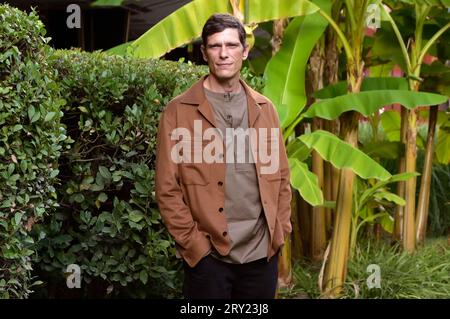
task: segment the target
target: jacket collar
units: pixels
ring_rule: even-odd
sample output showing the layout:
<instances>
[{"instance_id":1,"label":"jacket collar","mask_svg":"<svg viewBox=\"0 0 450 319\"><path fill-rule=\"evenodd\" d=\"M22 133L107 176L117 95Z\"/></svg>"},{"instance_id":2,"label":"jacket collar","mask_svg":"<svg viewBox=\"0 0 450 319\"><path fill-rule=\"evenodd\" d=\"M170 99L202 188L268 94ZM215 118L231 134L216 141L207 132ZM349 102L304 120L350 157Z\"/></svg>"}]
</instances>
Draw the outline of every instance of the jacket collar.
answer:
<instances>
[{"instance_id":1,"label":"jacket collar","mask_svg":"<svg viewBox=\"0 0 450 319\"><path fill-rule=\"evenodd\" d=\"M198 105L198 111L216 128L215 118L212 107L206 98L203 86L203 82L208 75L205 75L198 81L188 90L183 94L179 103L193 105ZM247 98L248 112L248 126L252 127L258 117L260 113L261 106L259 104L267 103L267 100L251 88L241 79L239 80L245 90Z\"/></svg>"}]
</instances>

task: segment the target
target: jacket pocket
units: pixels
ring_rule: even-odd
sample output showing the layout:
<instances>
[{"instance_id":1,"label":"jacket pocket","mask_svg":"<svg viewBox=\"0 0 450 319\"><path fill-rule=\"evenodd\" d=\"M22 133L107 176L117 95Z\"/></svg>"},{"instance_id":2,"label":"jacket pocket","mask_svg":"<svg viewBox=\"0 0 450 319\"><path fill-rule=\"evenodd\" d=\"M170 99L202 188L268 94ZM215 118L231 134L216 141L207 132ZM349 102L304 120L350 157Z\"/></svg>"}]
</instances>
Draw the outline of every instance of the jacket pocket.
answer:
<instances>
[{"instance_id":1,"label":"jacket pocket","mask_svg":"<svg viewBox=\"0 0 450 319\"><path fill-rule=\"evenodd\" d=\"M210 178L210 164L204 163L184 163L180 165L181 175L181 183L185 185L205 185L209 184Z\"/></svg>"}]
</instances>

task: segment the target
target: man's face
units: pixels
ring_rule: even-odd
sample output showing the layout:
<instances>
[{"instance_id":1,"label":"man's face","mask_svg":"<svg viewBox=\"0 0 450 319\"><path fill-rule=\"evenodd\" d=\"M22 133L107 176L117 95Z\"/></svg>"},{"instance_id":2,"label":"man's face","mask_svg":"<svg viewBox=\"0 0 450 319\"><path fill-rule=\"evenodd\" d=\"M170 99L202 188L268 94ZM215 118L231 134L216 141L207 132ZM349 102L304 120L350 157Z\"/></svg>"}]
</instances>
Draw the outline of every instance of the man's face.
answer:
<instances>
[{"instance_id":1,"label":"man's face","mask_svg":"<svg viewBox=\"0 0 450 319\"><path fill-rule=\"evenodd\" d=\"M232 79L239 76L243 60L245 60L248 54L249 47L244 48L239 40L238 30L233 28L228 28L220 32L208 36L206 45L202 47L202 51L203 57L208 64L210 70L210 74L216 78L220 82Z\"/></svg>"}]
</instances>

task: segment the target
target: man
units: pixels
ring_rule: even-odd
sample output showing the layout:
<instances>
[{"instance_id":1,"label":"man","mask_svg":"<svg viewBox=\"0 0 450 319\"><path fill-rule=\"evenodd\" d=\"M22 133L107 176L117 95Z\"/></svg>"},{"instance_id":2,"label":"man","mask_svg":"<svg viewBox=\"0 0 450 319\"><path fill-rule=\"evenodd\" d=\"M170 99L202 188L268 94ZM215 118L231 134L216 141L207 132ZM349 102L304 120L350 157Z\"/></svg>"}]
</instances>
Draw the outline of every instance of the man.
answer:
<instances>
[{"instance_id":1,"label":"man","mask_svg":"<svg viewBox=\"0 0 450 319\"><path fill-rule=\"evenodd\" d=\"M240 77L242 62L247 58L249 49L245 42L245 31L239 20L228 14L215 14L208 19L203 28L201 52L209 67L209 74L203 77L187 91L173 99L166 107L161 116L158 133L156 168L156 195L163 221L176 242L177 252L184 260L184 282L183 291L185 298L274 298L276 290L278 252L291 231L290 214L291 195L288 163L275 108L269 100L249 87Z\"/></svg>"}]
</instances>

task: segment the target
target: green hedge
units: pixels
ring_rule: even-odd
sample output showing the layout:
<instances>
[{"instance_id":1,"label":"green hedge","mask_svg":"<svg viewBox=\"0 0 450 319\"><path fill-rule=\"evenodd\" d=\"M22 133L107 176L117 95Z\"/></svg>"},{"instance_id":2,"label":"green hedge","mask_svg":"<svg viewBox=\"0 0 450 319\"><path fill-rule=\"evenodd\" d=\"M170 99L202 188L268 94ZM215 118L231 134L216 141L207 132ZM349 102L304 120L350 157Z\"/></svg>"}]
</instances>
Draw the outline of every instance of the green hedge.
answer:
<instances>
[{"instance_id":1,"label":"green hedge","mask_svg":"<svg viewBox=\"0 0 450 319\"><path fill-rule=\"evenodd\" d=\"M154 60L148 61L109 56L102 53L85 53L77 51L58 51L52 59L52 64L59 74L59 80L66 103L62 120L73 143L70 150L62 154L60 161L60 172L61 186L58 191L60 207L56 213L49 216L45 223L34 228L36 236L40 239L37 263L39 276L50 284L41 292L48 296L64 296L103 297L107 296L146 297L175 297L179 291L180 263L174 257L174 246L161 222L154 195L154 167L157 129L160 111L171 98L188 87L205 72L204 68L171 62ZM63 274L69 264L76 264L81 267L82 289L68 291Z\"/></svg>"},{"instance_id":2,"label":"green hedge","mask_svg":"<svg viewBox=\"0 0 450 319\"><path fill-rule=\"evenodd\" d=\"M3 4L0 9L0 185L0 298L25 298L32 292L31 287L35 282L31 277L31 257L35 252L34 241L29 232L35 223L40 221L44 213L49 212L57 205L55 187L56 177L58 173L57 163L65 138L65 132L59 123L61 115L60 107L64 102L60 97L59 87L53 80L56 76L55 70L48 65L47 58L49 49L46 43L44 27L35 13L27 14Z\"/></svg>"}]
</instances>

